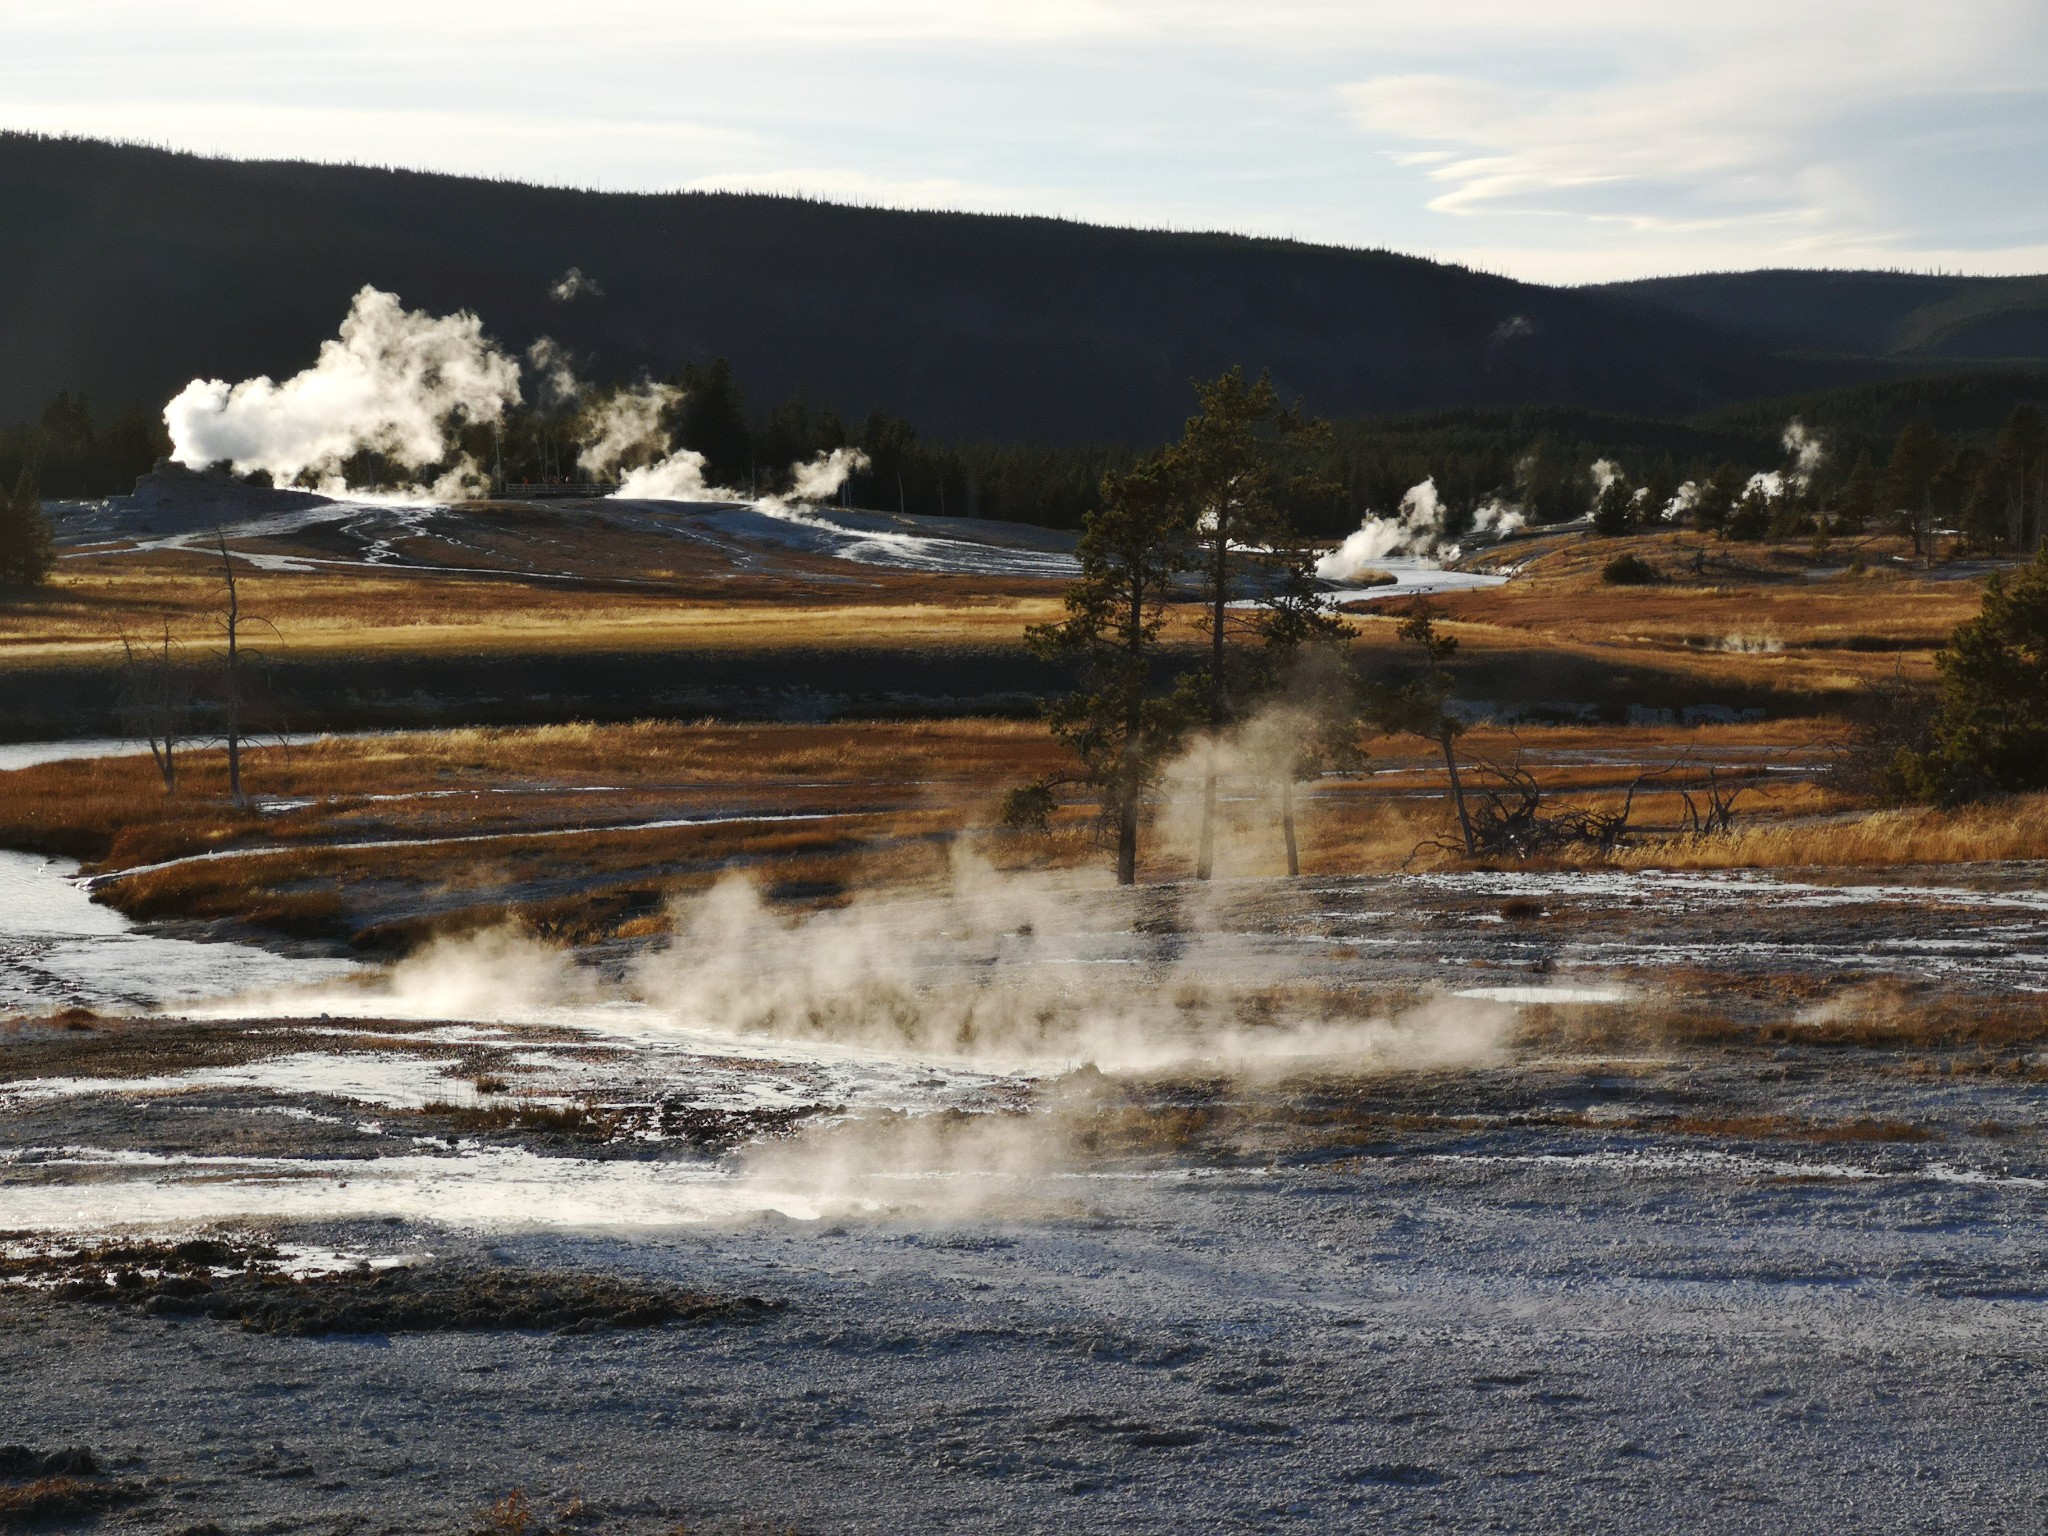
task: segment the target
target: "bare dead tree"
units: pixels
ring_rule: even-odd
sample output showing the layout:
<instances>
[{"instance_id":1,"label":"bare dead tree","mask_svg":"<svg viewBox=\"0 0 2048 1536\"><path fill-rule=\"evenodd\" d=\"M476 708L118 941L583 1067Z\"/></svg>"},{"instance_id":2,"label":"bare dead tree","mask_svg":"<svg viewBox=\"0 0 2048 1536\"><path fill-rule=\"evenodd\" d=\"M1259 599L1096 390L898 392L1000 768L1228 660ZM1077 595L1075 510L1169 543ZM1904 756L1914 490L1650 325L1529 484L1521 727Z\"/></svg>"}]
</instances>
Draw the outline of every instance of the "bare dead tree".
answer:
<instances>
[{"instance_id":1,"label":"bare dead tree","mask_svg":"<svg viewBox=\"0 0 2048 1536\"><path fill-rule=\"evenodd\" d=\"M1522 859L1576 847L1609 854L1628 838L1636 793L1650 775L1640 775L1630 784L1622 808L1610 813L1587 807L1565 807L1552 811L1544 810L1545 794L1533 775L1518 762L1507 764L1479 761L1473 768L1469 839L1478 856Z\"/></svg>"},{"instance_id":2,"label":"bare dead tree","mask_svg":"<svg viewBox=\"0 0 2048 1536\"><path fill-rule=\"evenodd\" d=\"M177 794L177 749L184 736L189 713L189 691L184 669L177 661L168 619L164 619L160 638L141 649L125 634L120 638L124 650L123 713L133 729L145 739L168 796Z\"/></svg>"},{"instance_id":3,"label":"bare dead tree","mask_svg":"<svg viewBox=\"0 0 2048 1536\"><path fill-rule=\"evenodd\" d=\"M1696 840L1729 833L1733 827L1735 801L1749 786L1723 787L1718 781L1717 770L1708 768L1708 783L1703 792L1704 804L1696 803L1690 791L1680 791L1685 812L1680 831Z\"/></svg>"},{"instance_id":4,"label":"bare dead tree","mask_svg":"<svg viewBox=\"0 0 2048 1536\"><path fill-rule=\"evenodd\" d=\"M232 561L225 543L224 534L217 534L225 592L224 608L219 620L225 639L225 703L226 745L230 796L238 804L243 801L240 767L241 721L241 665L240 632L241 620L238 590Z\"/></svg>"},{"instance_id":5,"label":"bare dead tree","mask_svg":"<svg viewBox=\"0 0 2048 1536\"><path fill-rule=\"evenodd\" d=\"M1377 689L1365 716L1381 733L1416 735L1437 745L1444 759L1450 800L1462 835L1465 856L1474 858L1479 851L1455 748L1456 737L1464 731L1464 724L1449 708L1450 677L1445 662L1456 652L1458 640L1436 629L1433 607L1425 597L1416 604L1398 630L1401 638L1421 649L1425 665L1422 676L1400 687Z\"/></svg>"},{"instance_id":6,"label":"bare dead tree","mask_svg":"<svg viewBox=\"0 0 2048 1536\"><path fill-rule=\"evenodd\" d=\"M267 619L243 614L233 560L221 531L216 531L224 591L221 609L216 612L215 622L224 640L223 665L223 740L226 749L230 798L239 805L245 801L241 771L241 750L247 738L244 711L246 700L243 667L252 654L243 642L244 627L256 624L276 634L276 626Z\"/></svg>"},{"instance_id":7,"label":"bare dead tree","mask_svg":"<svg viewBox=\"0 0 2048 1536\"><path fill-rule=\"evenodd\" d=\"M1911 797L1912 786L1902 768L1912 757L1930 749L1939 699L1937 688L1908 679L1900 660L1890 677L1865 681L1846 713L1846 728L1837 739L1824 743L1828 759L1820 774L1821 782L1854 799L1892 804Z\"/></svg>"}]
</instances>

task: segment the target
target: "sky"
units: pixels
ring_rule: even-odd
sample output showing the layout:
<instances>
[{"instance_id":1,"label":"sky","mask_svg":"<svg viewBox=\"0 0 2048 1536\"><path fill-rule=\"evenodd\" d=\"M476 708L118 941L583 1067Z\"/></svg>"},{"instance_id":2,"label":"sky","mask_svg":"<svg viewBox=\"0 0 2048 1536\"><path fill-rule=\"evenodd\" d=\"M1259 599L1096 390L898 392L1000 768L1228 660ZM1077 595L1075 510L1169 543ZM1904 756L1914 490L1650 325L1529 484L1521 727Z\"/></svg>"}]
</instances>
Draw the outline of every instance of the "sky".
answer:
<instances>
[{"instance_id":1,"label":"sky","mask_svg":"<svg viewBox=\"0 0 2048 1536\"><path fill-rule=\"evenodd\" d=\"M890 205L1051 214L1096 222L1233 231L1411 252L1561 284L1759 266L1858 266L1993 274L2048 270L2048 0L1028 0L331 0L318 6L265 0L7 0L0 7L0 127L133 140L240 157L344 160L616 189L746 188Z\"/></svg>"}]
</instances>

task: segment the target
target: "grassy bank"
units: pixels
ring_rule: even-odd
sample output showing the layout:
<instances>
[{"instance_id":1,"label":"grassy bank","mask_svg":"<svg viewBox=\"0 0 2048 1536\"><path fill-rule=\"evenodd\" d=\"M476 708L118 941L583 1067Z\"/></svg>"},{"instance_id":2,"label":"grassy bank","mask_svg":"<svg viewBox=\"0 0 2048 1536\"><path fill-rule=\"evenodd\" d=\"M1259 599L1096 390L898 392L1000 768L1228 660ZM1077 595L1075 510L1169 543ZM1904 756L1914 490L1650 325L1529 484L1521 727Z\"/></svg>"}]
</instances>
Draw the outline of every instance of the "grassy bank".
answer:
<instances>
[{"instance_id":1,"label":"grassy bank","mask_svg":"<svg viewBox=\"0 0 2048 1536\"><path fill-rule=\"evenodd\" d=\"M1008 787L1071 766L1035 722L972 719L764 725L660 722L448 731L337 739L246 754L247 805L228 800L220 751L185 754L178 795L169 797L144 756L55 763L0 776L0 845L77 857L101 877L100 898L139 918L235 919L287 932L403 947L429 934L516 919L567 940L631 937L661 930L669 900L742 868L779 900L831 902L861 890L931 888L947 880L952 848L964 839L995 866L1107 871L1085 788L1066 787L1049 836L1001 832L995 813ZM1517 765L1542 784L1549 804L1617 808L1634 786L1633 841L1608 861L1627 867L1867 866L2040 856L2048 844L2048 800L1962 811L1855 811L1794 770L1817 761L1834 728L1826 721L1800 720L1712 726L1478 728L1463 739L1465 760ZM1340 875L1459 865L1440 763L1422 742L1377 740L1364 773L1297 787L1303 872ZM1266 878L1284 870L1275 786L1248 780L1227 784L1217 849L1221 877ZM1171 775L1155 804L1140 871L1147 882L1187 877L1194 849L1193 799ZM1742 788L1734 831L1708 840L1680 836L1686 796L1709 778Z\"/></svg>"}]
</instances>

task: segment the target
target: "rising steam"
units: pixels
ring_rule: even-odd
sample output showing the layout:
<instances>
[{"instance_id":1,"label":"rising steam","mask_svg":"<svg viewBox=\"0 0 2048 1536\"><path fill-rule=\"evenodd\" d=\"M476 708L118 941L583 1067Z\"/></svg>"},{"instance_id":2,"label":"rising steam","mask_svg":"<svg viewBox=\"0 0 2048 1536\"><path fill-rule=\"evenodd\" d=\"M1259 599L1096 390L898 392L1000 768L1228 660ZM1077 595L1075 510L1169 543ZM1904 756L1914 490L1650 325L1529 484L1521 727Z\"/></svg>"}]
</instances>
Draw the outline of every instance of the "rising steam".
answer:
<instances>
[{"instance_id":1,"label":"rising steam","mask_svg":"<svg viewBox=\"0 0 2048 1536\"><path fill-rule=\"evenodd\" d=\"M549 286L549 296L558 303L569 303L581 297L601 297L604 291L599 282L582 272L579 267L571 266L561 277Z\"/></svg>"},{"instance_id":2,"label":"rising steam","mask_svg":"<svg viewBox=\"0 0 2048 1536\"><path fill-rule=\"evenodd\" d=\"M1307 705L1284 702L1262 709L1219 734L1203 733L1165 766L1160 777L1160 808L1153 833L1162 852L1193 862L1206 812L1204 787L1210 772L1233 790L1219 801L1213 826L1216 868L1223 872L1277 872L1281 850L1278 793L1283 781L1293 778L1318 729L1318 719Z\"/></svg>"},{"instance_id":3,"label":"rising steam","mask_svg":"<svg viewBox=\"0 0 2048 1536\"><path fill-rule=\"evenodd\" d=\"M1353 993L1305 985L1300 957L1215 921L1216 889L1128 892L1042 875L1000 872L972 853L956 851L949 885L937 895L862 895L840 908L791 912L772 908L744 873L673 904L674 942L634 965L620 990L566 952L509 927L438 940L381 974L307 991L235 999L232 1016L318 1012L351 1017L550 1023L597 1007L615 1029L626 1017L616 1005L635 998L660 1025L785 1050L814 1047L1044 1077L1087 1066L1112 1074L1194 1067L1252 1075L1303 1069L1379 1071L1483 1064L1506 1046L1512 1008L1443 996L1392 1016L1368 1010Z\"/></svg>"},{"instance_id":4,"label":"rising steam","mask_svg":"<svg viewBox=\"0 0 2048 1536\"><path fill-rule=\"evenodd\" d=\"M1781 440L1782 445L1792 462L1791 474L1802 489L1825 460L1826 452L1824 441L1804 425L1797 417L1788 424Z\"/></svg>"},{"instance_id":5,"label":"rising steam","mask_svg":"<svg viewBox=\"0 0 2048 1536\"><path fill-rule=\"evenodd\" d=\"M1745 490L1758 492L1767 500L1778 500L1789 494L1804 492L1825 458L1825 445L1818 435L1811 432L1797 417L1790 421L1781 438L1781 444L1787 456L1787 466L1779 471L1766 471L1751 476Z\"/></svg>"},{"instance_id":6,"label":"rising steam","mask_svg":"<svg viewBox=\"0 0 2048 1536\"><path fill-rule=\"evenodd\" d=\"M1107 897L1038 877L1003 874L964 853L956 858L950 890L931 900L858 900L841 909L783 915L765 906L752 882L737 874L677 908L673 947L643 963L633 982L638 993L681 1026L743 1038L812 1042L962 1060L997 1070L1053 1070L1087 1063L1108 1072L1152 1070L1199 1062L1230 1071L1255 1071L1318 1062L1379 1069L1488 1060L1502 1045L1509 1012L1446 1002L1397 1019L1366 1016L1339 1003L1276 1016L1270 1003L1300 976L1203 925L1197 914L1167 940L1132 930L1134 913Z\"/></svg>"},{"instance_id":7,"label":"rising steam","mask_svg":"<svg viewBox=\"0 0 2048 1536\"><path fill-rule=\"evenodd\" d=\"M1397 555L1431 559L1456 559L1461 547L1447 540L1445 511L1432 476L1410 488L1403 496L1398 513L1390 518L1369 512L1358 530L1316 564L1316 576L1328 582L1346 582L1361 578L1380 561ZM1471 532L1480 537L1502 538L1524 524L1522 511L1490 499L1475 512Z\"/></svg>"},{"instance_id":8,"label":"rising steam","mask_svg":"<svg viewBox=\"0 0 2048 1536\"><path fill-rule=\"evenodd\" d=\"M743 499L733 492L708 485L705 476L706 460L702 454L690 449L677 449L653 464L628 471L621 479L614 496L623 499L691 502L737 500Z\"/></svg>"},{"instance_id":9,"label":"rising steam","mask_svg":"<svg viewBox=\"0 0 2048 1536\"><path fill-rule=\"evenodd\" d=\"M647 381L631 389L620 390L590 409L583 430L584 444L577 463L595 477L608 477L622 468L645 469L669 457L669 443L663 417L684 397L676 386ZM701 484L702 456L694 456L700 475Z\"/></svg>"},{"instance_id":10,"label":"rising steam","mask_svg":"<svg viewBox=\"0 0 2048 1536\"><path fill-rule=\"evenodd\" d=\"M365 286L355 297L335 339L323 343L314 366L282 382L262 376L230 385L221 380L193 380L163 409L174 461L195 469L227 461L237 474L263 470L279 485L311 481L330 493L346 489L341 466L358 452L374 452L411 473L447 464L453 454L452 430L464 423L496 423L520 398L518 364L484 337L480 319L465 311L441 317L404 309L396 295ZM481 472L464 456L438 478L433 495L463 494L482 485Z\"/></svg>"},{"instance_id":11,"label":"rising steam","mask_svg":"<svg viewBox=\"0 0 2048 1536\"><path fill-rule=\"evenodd\" d=\"M536 403L544 409L557 409L573 406L582 398L583 386L576 375L569 352L550 337L541 336L528 348L527 361L535 380Z\"/></svg>"},{"instance_id":12,"label":"rising steam","mask_svg":"<svg viewBox=\"0 0 2048 1536\"><path fill-rule=\"evenodd\" d=\"M851 475L867 470L871 466L868 456L858 448L840 447L820 455L808 463L791 467L794 478L793 498L800 501L824 502L837 495Z\"/></svg>"},{"instance_id":13,"label":"rising steam","mask_svg":"<svg viewBox=\"0 0 2048 1536\"><path fill-rule=\"evenodd\" d=\"M619 499L691 501L739 501L748 499L734 491L710 485L705 478L706 461L703 455L691 449L674 449L646 466L626 471L615 494ZM858 449L841 447L819 455L811 461L789 466L794 485L790 494L761 497L752 502L760 510L792 521L807 522L799 504L827 500L836 495L849 477L869 467L868 457ZM593 469L588 451L583 462Z\"/></svg>"}]
</instances>

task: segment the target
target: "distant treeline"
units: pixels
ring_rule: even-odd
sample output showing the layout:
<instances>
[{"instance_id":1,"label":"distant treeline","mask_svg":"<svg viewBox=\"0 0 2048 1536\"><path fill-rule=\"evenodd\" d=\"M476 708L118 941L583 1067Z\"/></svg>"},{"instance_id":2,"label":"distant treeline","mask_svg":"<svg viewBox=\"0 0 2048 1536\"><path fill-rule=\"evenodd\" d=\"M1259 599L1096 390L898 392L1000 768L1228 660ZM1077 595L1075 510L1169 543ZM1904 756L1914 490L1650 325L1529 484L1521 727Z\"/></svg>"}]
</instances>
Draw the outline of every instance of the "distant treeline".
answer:
<instances>
[{"instance_id":1,"label":"distant treeline","mask_svg":"<svg viewBox=\"0 0 2048 1536\"><path fill-rule=\"evenodd\" d=\"M42 497L54 499L89 499L130 492L137 477L149 471L155 461L171 450L160 412L136 408L102 422L96 420L88 399L62 391L34 420L0 429L0 485L13 486L26 474Z\"/></svg>"},{"instance_id":2,"label":"distant treeline","mask_svg":"<svg viewBox=\"0 0 2048 1536\"><path fill-rule=\"evenodd\" d=\"M1784 433L1795 418L1821 442L1823 455L1775 514L1781 524L1798 507L1854 506L1867 516L1893 492L1885 475L1925 489L1925 511L1932 522L1975 529L1986 540L2038 542L2040 517L2016 411L2048 405L2048 373L1999 371L1916 378L1747 404L1679 422L1556 407L1416 413L1336 422L1317 470L1343 494L1294 510L1306 533L1328 537L1348 532L1368 512L1392 512L1410 487L1432 477L1452 536L1488 501L1512 502L1536 523L1585 515L1600 493L1593 466L1605 460L1658 506L1686 483L1742 487L1752 475L1794 469ZM847 500L871 509L1016 521L1072 529L1096 506L1104 471L1126 467L1151 444L1044 445L933 440L902 415L878 410L855 422L800 393L764 410L752 409L733 369L723 359L670 376L681 395L665 423L672 444L704 454L708 482L753 495L786 488L788 467L842 446L862 449L869 464L847 484ZM0 430L0 485L12 485L26 470L47 499L124 493L169 447L159 415L136 409L99 423L85 398L61 393L35 421ZM513 412L500 435L472 427L462 444L487 470L501 464L508 480L574 477L576 449L558 416L526 407ZM397 477L367 457L347 466L354 484L390 483ZM1904 460L1898 444L1913 429Z\"/></svg>"},{"instance_id":3,"label":"distant treeline","mask_svg":"<svg viewBox=\"0 0 2048 1536\"><path fill-rule=\"evenodd\" d=\"M1458 410L1337 422L1317 471L1343 489L1341 498L1293 509L1306 532L1327 537L1348 532L1368 512L1392 512L1410 487L1433 477L1453 535L1489 500L1514 503L1535 522L1558 522L1586 514L1600 491L1593 467L1603 460L1665 501L1684 483L1788 470L1793 456L1784 438L1796 418L1822 440L1822 458L1805 483L1821 499L1847 486L1861 459L1886 468L1902 433L1915 422L1942 442L1940 485L1960 518L1971 497L2002 499L2003 489L1977 485L2016 409L2048 402L2048 374L2003 371L1902 381L1757 404L1686 421L1665 421L1559 408L1500 411ZM685 397L669 426L674 443L704 453L712 482L757 491L775 489L786 466L845 445L862 448L871 466L848 483L848 498L860 506L918 514L998 518L1072 529L1096 506L1103 472L1126 466L1151 444L1063 447L929 441L901 416L875 411L857 426L799 396L752 417L731 369L722 361L674 376ZM1921 433L1908 456L1927 457Z\"/></svg>"}]
</instances>

